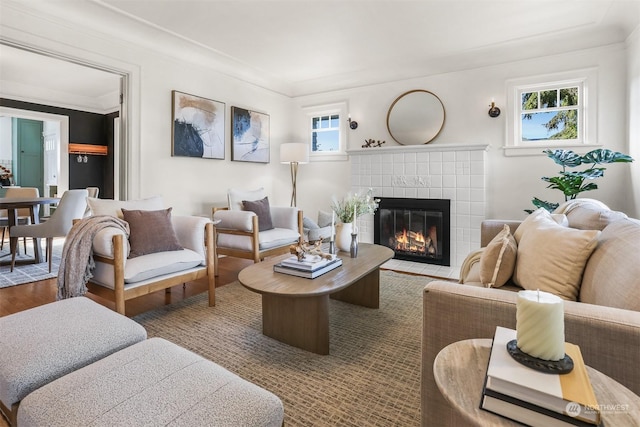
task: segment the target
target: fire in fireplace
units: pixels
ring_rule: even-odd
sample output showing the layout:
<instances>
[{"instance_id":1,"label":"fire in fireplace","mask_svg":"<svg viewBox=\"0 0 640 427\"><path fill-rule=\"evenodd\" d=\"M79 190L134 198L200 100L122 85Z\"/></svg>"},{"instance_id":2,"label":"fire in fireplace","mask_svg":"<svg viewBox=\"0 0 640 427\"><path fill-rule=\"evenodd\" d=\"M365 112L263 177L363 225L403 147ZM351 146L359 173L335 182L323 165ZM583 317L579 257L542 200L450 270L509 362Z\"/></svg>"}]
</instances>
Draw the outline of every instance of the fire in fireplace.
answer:
<instances>
[{"instance_id":1,"label":"fire in fireplace","mask_svg":"<svg viewBox=\"0 0 640 427\"><path fill-rule=\"evenodd\" d=\"M449 249L450 237L450 200L438 199L384 198L380 198L379 207L374 216L374 243L389 247L394 250L396 259L400 259L449 266L450 262L450 253Z\"/></svg>"}]
</instances>

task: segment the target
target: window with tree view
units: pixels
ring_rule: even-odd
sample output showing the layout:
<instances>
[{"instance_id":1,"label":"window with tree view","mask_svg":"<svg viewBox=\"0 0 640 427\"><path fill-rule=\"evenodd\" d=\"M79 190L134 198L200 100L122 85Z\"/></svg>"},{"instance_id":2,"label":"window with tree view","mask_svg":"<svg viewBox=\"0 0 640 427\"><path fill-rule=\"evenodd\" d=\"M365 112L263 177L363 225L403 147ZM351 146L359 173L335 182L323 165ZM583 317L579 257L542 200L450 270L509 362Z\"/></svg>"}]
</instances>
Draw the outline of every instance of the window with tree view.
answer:
<instances>
[{"instance_id":1,"label":"window with tree view","mask_svg":"<svg viewBox=\"0 0 640 427\"><path fill-rule=\"evenodd\" d=\"M534 90L524 89L519 91L520 104L519 108L520 130L520 138L522 142L561 141L572 141L577 142L582 139L582 115L583 105L581 85L568 85L566 86L545 87Z\"/></svg>"},{"instance_id":2,"label":"window with tree view","mask_svg":"<svg viewBox=\"0 0 640 427\"><path fill-rule=\"evenodd\" d=\"M311 135L312 153L331 152L336 152L340 150L340 114L329 114L311 118Z\"/></svg>"}]
</instances>

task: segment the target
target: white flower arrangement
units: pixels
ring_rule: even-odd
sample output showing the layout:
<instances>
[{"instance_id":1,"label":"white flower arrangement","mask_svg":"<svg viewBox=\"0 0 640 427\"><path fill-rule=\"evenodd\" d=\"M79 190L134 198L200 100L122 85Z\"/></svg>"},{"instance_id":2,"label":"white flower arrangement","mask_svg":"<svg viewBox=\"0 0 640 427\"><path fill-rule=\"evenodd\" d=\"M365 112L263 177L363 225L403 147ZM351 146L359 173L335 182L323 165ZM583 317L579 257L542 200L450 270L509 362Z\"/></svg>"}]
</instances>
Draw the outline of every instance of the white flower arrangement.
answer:
<instances>
[{"instance_id":1,"label":"white flower arrangement","mask_svg":"<svg viewBox=\"0 0 640 427\"><path fill-rule=\"evenodd\" d=\"M377 210L380 200L373 197L373 189L369 188L364 194L359 193L352 194L350 193L340 201L333 197L332 205L331 208L336 214L339 220L343 223L349 223L354 221L358 217L364 214L369 214L373 213Z\"/></svg>"}]
</instances>

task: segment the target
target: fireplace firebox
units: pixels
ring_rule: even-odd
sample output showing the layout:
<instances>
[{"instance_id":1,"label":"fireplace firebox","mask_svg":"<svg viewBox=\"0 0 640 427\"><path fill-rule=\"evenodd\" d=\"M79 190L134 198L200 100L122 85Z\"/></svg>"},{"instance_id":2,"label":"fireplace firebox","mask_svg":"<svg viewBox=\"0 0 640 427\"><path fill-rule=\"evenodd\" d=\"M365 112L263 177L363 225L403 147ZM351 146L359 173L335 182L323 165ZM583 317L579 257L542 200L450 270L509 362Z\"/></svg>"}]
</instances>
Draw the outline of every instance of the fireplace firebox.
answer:
<instances>
[{"instance_id":1,"label":"fireplace firebox","mask_svg":"<svg viewBox=\"0 0 640 427\"><path fill-rule=\"evenodd\" d=\"M399 259L446 266L450 266L450 200L444 199L385 198L380 198L379 207L374 216L374 243L389 247L394 250L395 254L394 258Z\"/></svg>"}]
</instances>

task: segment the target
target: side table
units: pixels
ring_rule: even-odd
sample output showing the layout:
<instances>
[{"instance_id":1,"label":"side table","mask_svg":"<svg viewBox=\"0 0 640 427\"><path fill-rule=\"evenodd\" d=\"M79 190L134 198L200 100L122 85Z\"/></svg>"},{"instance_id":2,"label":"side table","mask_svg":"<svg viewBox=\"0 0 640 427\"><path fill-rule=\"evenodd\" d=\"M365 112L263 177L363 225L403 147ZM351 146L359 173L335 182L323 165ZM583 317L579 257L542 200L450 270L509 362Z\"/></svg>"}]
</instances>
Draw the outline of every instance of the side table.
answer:
<instances>
[{"instance_id":1,"label":"side table","mask_svg":"<svg viewBox=\"0 0 640 427\"><path fill-rule=\"evenodd\" d=\"M516 426L520 424L482 409L480 407L482 392L492 341L491 339L471 339L457 342L449 345L440 351L435 360L433 368L436 383L441 393L454 410L466 420L470 425L479 426ZM588 374L601 410L603 425L621 427L627 426L634 427L640 425L640 398L625 387L597 370L587 366Z\"/></svg>"}]
</instances>

